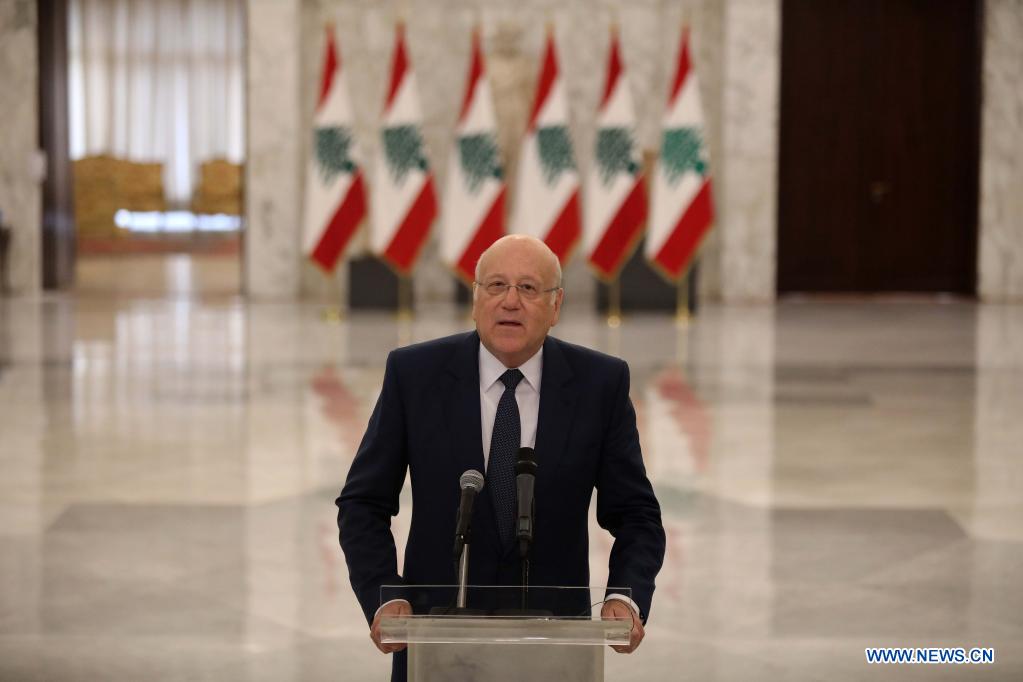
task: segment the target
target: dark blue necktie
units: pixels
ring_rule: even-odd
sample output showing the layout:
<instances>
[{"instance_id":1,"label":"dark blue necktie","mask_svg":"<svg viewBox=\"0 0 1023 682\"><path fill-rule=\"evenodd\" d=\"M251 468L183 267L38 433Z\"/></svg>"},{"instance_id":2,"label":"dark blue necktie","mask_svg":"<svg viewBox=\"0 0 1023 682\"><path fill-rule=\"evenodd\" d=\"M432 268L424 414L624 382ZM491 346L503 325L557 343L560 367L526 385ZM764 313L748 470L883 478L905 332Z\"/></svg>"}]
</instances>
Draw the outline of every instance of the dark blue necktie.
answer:
<instances>
[{"instance_id":1,"label":"dark blue necktie","mask_svg":"<svg viewBox=\"0 0 1023 682\"><path fill-rule=\"evenodd\" d=\"M510 545L513 538L516 511L515 462L520 443L520 419L515 394L516 387L523 378L523 374L517 369L509 369L499 379L506 386L499 402L493 427L488 467L487 481L495 508L497 524L501 542Z\"/></svg>"}]
</instances>

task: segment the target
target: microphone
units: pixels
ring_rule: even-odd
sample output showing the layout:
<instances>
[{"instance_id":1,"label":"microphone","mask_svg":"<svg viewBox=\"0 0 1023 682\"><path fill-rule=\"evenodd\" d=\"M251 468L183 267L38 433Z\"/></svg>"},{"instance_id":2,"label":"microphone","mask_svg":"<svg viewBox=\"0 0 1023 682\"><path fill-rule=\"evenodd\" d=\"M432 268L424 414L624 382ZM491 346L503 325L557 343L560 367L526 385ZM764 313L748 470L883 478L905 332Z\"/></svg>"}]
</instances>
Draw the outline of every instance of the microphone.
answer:
<instances>
[{"instance_id":1,"label":"microphone","mask_svg":"<svg viewBox=\"0 0 1023 682\"><path fill-rule=\"evenodd\" d=\"M533 449L528 447L521 447L518 452L517 462L515 467L518 515L516 525L516 536L519 542L520 557L525 558L528 554L530 545L533 539L534 525L533 513L534 509L534 495L535 477L537 466Z\"/></svg>"},{"instance_id":2,"label":"microphone","mask_svg":"<svg viewBox=\"0 0 1023 682\"><path fill-rule=\"evenodd\" d=\"M476 496L484 486L484 477L479 471L471 469L464 472L459 479L461 494L457 518L454 546L454 560L458 562L464 547L469 541L473 505Z\"/></svg>"}]
</instances>

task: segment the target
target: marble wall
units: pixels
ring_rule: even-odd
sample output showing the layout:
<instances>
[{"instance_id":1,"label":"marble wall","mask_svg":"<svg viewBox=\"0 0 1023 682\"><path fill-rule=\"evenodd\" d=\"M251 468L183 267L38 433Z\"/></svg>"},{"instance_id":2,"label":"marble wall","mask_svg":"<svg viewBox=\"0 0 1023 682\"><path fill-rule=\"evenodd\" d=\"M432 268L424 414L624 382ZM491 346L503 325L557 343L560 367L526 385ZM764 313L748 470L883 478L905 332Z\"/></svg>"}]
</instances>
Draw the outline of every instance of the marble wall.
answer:
<instances>
[{"instance_id":1,"label":"marble wall","mask_svg":"<svg viewBox=\"0 0 1023 682\"><path fill-rule=\"evenodd\" d=\"M554 26L570 104L571 131L580 168L590 164L596 110L604 80L610 23L617 22L637 108L639 144L647 151L659 146L660 120L673 71L683 20L692 24L693 58L701 80L715 190L736 208L719 201L717 229L704 245L701 290L706 295L734 300L770 300L773 296L773 279L778 7L777 0L606 1L575 0L506 2L494 0L376 2L367 0L302 1L298 84L282 73L289 56L280 54L281 3L294 11L295 2L250 1L250 84L259 90L250 93L249 113L251 161L270 147L283 149L283 123L294 123L295 108L278 93L299 91L299 112L284 164L250 163L249 205L251 220L247 258L249 292L258 295L289 297L297 287L306 295L343 299L345 274L342 267L330 282L299 258L290 259L289 249L297 250L300 203L272 204L283 212L270 216L257 186L278 188L296 153L303 169L308 151L305 132L312 121L325 23L334 22L351 92L360 156L369 169L378 144L378 123L393 48L395 20L406 21L408 46L420 86L426 148L439 189L444 186L450 141L464 85L472 26L481 25L500 131L500 145L509 179L514 179L518 150L534 91L547 23ZM453 281L429 244L414 275L417 299L450 298ZM579 255L565 272L570 297L588 299L594 294L594 280ZM263 248L258 242L272 235L277 248ZM279 56L267 74L264 54ZM266 132L278 136L276 144L260 138ZM270 42L259 46L262 35Z\"/></svg>"},{"instance_id":2,"label":"marble wall","mask_svg":"<svg viewBox=\"0 0 1023 682\"><path fill-rule=\"evenodd\" d=\"M440 186L443 182L449 141L464 81L470 27L478 21L482 27L501 130L501 144L511 178L537 71L545 23L555 25L569 93L573 136L580 165L589 164L595 110L605 66L608 23L617 18L638 111L640 143L648 150L656 148L660 114L684 15L694 27L694 60L701 78L718 212L716 228L703 247L701 294L730 301L769 301L774 293L780 6L779 0L523 0L511 6L501 0L403 0L248 0L248 132L246 186L245 289L256 298L293 298L301 294L343 299L344 270L329 282L304 263L299 246L302 182L325 21L334 20L351 85L362 158L370 161L378 139L376 128L393 41L393 24L400 12L407 21L409 47L422 89L426 146ZM986 0L978 290L984 300L1023 300L1023 87L1023 0ZM5 132L0 138L0 209L14 229L9 280L17 292L36 292L41 281L40 169L36 164L37 117L36 4L30 0L0 1L0 115ZM416 274L417 297L449 297L452 284L430 245ZM592 278L578 257L565 274L573 298L592 295Z\"/></svg>"},{"instance_id":3,"label":"marble wall","mask_svg":"<svg viewBox=\"0 0 1023 682\"><path fill-rule=\"evenodd\" d=\"M3 131L0 135L0 209L3 213L3 222L13 228L8 261L8 282L15 293L32 293L41 288L41 175L43 170L38 152L38 84L36 3L32 0L0 1L0 119Z\"/></svg>"},{"instance_id":4,"label":"marble wall","mask_svg":"<svg viewBox=\"0 0 1023 682\"><path fill-rule=\"evenodd\" d=\"M983 301L1023 301L1023 172L1023 0L987 0L985 7L979 232L978 293Z\"/></svg>"},{"instance_id":5,"label":"marble wall","mask_svg":"<svg viewBox=\"0 0 1023 682\"><path fill-rule=\"evenodd\" d=\"M379 2L367 0L306 0L300 3L300 78L288 88L300 91L297 140L311 121L324 22L335 22L350 79L363 160L371 164L377 141L376 121L381 108L396 19L401 15L408 24L409 48L420 78L426 145L439 186L443 186L449 141L463 84L471 25L482 25L508 174L513 179L519 141L533 91L545 24L555 25L570 99L572 133L580 166L589 164L595 111L603 76L608 24L617 19L638 109L640 142L646 150L656 149L659 119L683 17L693 24L695 62L700 74L717 201L717 226L704 246L700 288L703 296L731 301L772 301L775 287L778 99L780 68L780 3L776 0L648 0L591 2L587 0L524 0L511 6L499 0L475 0ZM1017 190L1023 183L1023 52L1023 0L987 0L986 9L978 294L985 300L1023 300L1023 197ZM295 288L343 298L344 271L329 283L300 260L284 263L284 250L276 249L281 258L274 268L250 267L250 280L270 271L289 271L267 282L276 294L291 295ZM430 245L416 274L417 295L431 299L450 296L451 283ZM570 294L575 298L592 294L592 280L579 257L565 272ZM265 18L253 17L253 29L266 20L266 35L278 35L278 18L269 12ZM281 226L301 213L300 206L290 206ZM251 108L254 125L267 112L260 106ZM297 243L297 220L290 235L292 251ZM307 144L288 151L305 158ZM295 116L291 103L275 102ZM267 215L252 212L254 224ZM254 232L251 240L255 248L261 237ZM253 0L254 9L267 3Z\"/></svg>"},{"instance_id":6,"label":"marble wall","mask_svg":"<svg viewBox=\"0 0 1023 682\"><path fill-rule=\"evenodd\" d=\"M780 2L776 0L730 0L725 3L723 72L721 88L722 161L718 197L720 249L720 295L725 302L766 302L775 298L777 167L780 67Z\"/></svg>"},{"instance_id":7,"label":"marble wall","mask_svg":"<svg viewBox=\"0 0 1023 682\"><path fill-rule=\"evenodd\" d=\"M247 10L247 138L245 188L245 209L247 217L244 256L244 291L254 299L293 298L299 294L299 272L303 259L300 250L300 232L302 199L301 148L308 122L301 117L300 98L303 92L300 86L301 69L300 0L249 0Z\"/></svg>"}]
</instances>

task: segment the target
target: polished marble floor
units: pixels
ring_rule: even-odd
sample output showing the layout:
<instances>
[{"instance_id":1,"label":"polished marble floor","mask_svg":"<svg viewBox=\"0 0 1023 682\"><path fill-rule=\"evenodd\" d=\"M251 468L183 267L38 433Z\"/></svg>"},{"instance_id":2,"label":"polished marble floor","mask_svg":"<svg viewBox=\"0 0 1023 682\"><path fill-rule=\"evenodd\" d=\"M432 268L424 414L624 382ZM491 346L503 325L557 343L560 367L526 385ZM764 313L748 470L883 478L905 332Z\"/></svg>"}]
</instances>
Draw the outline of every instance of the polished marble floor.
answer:
<instances>
[{"instance_id":1,"label":"polished marble floor","mask_svg":"<svg viewBox=\"0 0 1023 682\"><path fill-rule=\"evenodd\" d=\"M663 316L635 315L613 330L569 294L558 336L621 355L629 361L645 456L663 508L669 544L644 644L630 657L607 652L608 680L1023 680L1023 307L923 301L788 301L773 307L708 307L686 328ZM386 680L390 661L371 647L337 544L334 501L375 398L389 348L468 327L464 311L438 305L403 323L386 314L360 314L333 322L319 304L249 303L231 294L230 279L212 269L212 289L122 283L116 294L85 283L79 292L0 301L0 680ZM865 646L994 647L994 665L869 665ZM604 578L609 539L594 526L593 580ZM401 539L407 526L407 497L394 529ZM185 283L208 266L190 263Z\"/></svg>"}]
</instances>

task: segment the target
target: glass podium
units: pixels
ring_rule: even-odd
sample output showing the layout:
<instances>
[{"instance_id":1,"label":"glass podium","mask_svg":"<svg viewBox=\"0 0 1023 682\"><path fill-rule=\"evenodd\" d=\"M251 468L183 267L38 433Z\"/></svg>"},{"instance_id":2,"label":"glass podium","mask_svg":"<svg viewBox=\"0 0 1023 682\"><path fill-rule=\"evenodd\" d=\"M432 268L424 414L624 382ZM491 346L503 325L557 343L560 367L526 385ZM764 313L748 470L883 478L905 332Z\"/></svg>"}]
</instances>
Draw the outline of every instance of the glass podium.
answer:
<instances>
[{"instance_id":1,"label":"glass podium","mask_svg":"<svg viewBox=\"0 0 1023 682\"><path fill-rule=\"evenodd\" d=\"M384 586L381 590L381 604L402 598L412 605L412 615L382 617L380 623L382 643L408 643L408 682L500 682L516 680L571 682L597 682L603 679L605 646L628 644L631 635L632 619L600 619L600 609L607 593L616 593L631 598L631 591L625 588L567 587L530 587L526 590L516 586L467 586L460 595L458 585Z\"/></svg>"}]
</instances>

